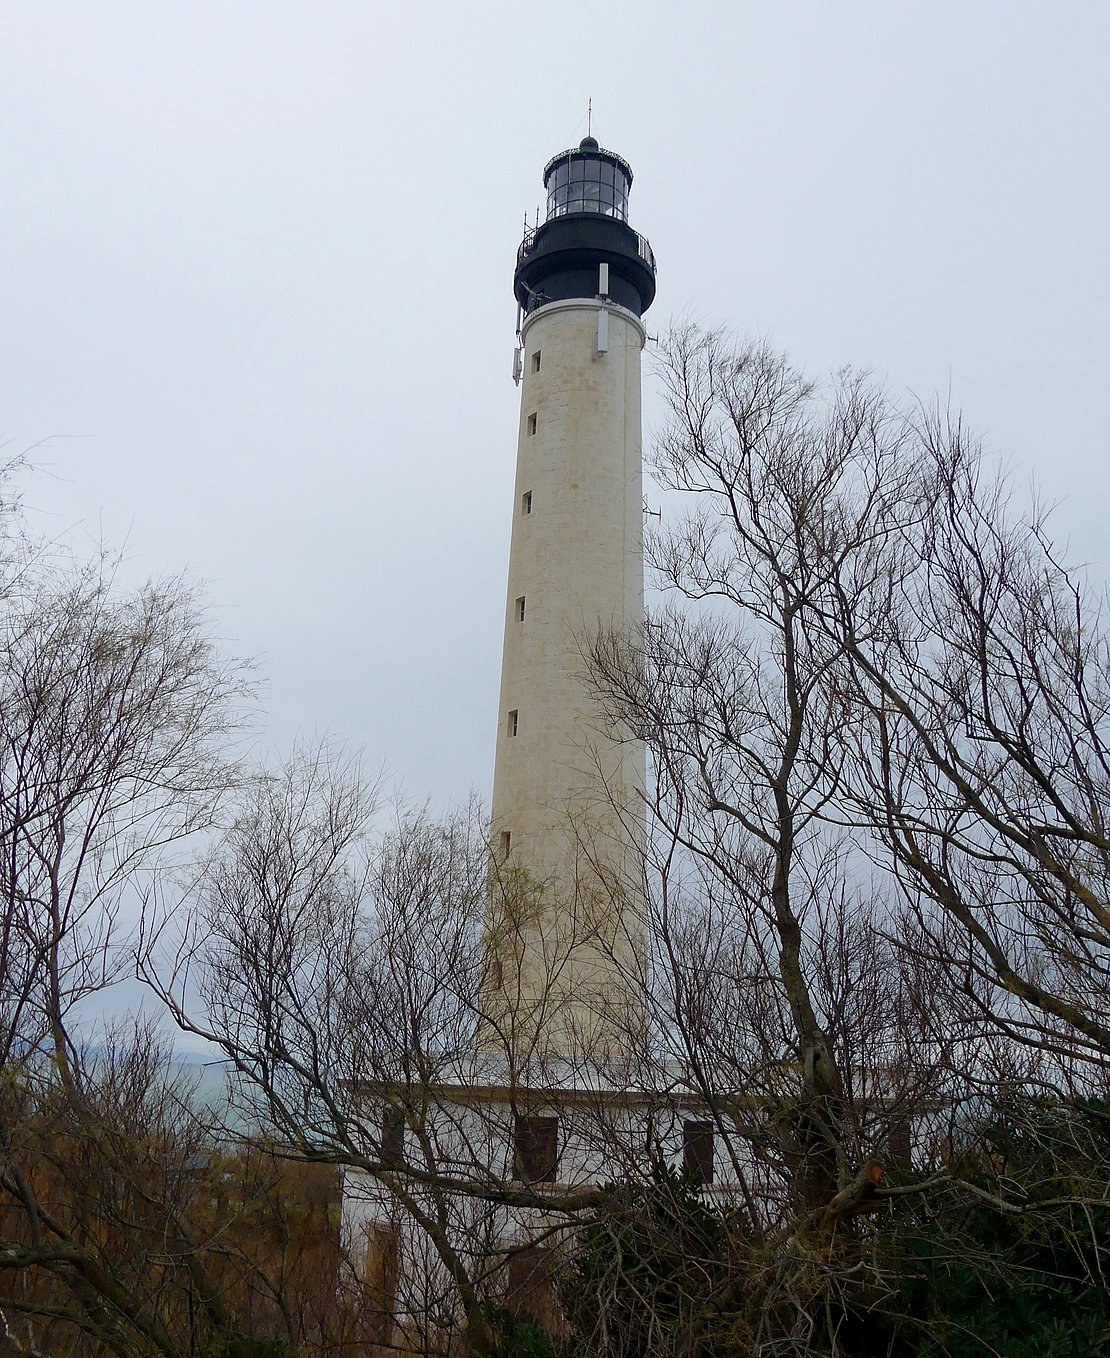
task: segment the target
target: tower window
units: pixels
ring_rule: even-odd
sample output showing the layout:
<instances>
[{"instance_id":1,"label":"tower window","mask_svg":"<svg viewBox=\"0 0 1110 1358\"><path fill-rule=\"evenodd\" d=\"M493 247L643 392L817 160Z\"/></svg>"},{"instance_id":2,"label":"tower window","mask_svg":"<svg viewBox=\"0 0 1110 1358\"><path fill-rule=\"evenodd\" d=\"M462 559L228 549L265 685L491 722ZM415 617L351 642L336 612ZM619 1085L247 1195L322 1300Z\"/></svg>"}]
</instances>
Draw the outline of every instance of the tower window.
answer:
<instances>
[{"instance_id":1,"label":"tower window","mask_svg":"<svg viewBox=\"0 0 1110 1358\"><path fill-rule=\"evenodd\" d=\"M533 436L536 434L537 428L537 414L534 412L527 416L527 429L528 435Z\"/></svg>"},{"instance_id":2,"label":"tower window","mask_svg":"<svg viewBox=\"0 0 1110 1358\"><path fill-rule=\"evenodd\" d=\"M523 622L525 618L526 600L526 596L521 596L516 599L515 608L516 617L518 622Z\"/></svg>"},{"instance_id":3,"label":"tower window","mask_svg":"<svg viewBox=\"0 0 1110 1358\"><path fill-rule=\"evenodd\" d=\"M509 710L507 722L507 732L510 737L515 737L518 732L518 709Z\"/></svg>"},{"instance_id":4,"label":"tower window","mask_svg":"<svg viewBox=\"0 0 1110 1358\"><path fill-rule=\"evenodd\" d=\"M537 350L532 356L531 363L531 373L539 373L541 366L541 351Z\"/></svg>"},{"instance_id":5,"label":"tower window","mask_svg":"<svg viewBox=\"0 0 1110 1358\"><path fill-rule=\"evenodd\" d=\"M523 492L522 499L522 513L529 516L532 512L532 500L533 496L531 491Z\"/></svg>"},{"instance_id":6,"label":"tower window","mask_svg":"<svg viewBox=\"0 0 1110 1358\"><path fill-rule=\"evenodd\" d=\"M383 1111L381 1138L381 1163L388 1168L400 1168L404 1163L405 1118L403 1109L388 1104Z\"/></svg>"},{"instance_id":7,"label":"tower window","mask_svg":"<svg viewBox=\"0 0 1110 1358\"><path fill-rule=\"evenodd\" d=\"M514 1177L525 1182L553 1182L557 1179L559 1157L558 1140L558 1119L554 1117L517 1116L514 1127Z\"/></svg>"},{"instance_id":8,"label":"tower window","mask_svg":"<svg viewBox=\"0 0 1110 1358\"><path fill-rule=\"evenodd\" d=\"M391 1347L396 1313L399 1266L400 1240L397 1228L370 1223L367 1227L367 1244L364 1275L365 1295L368 1305L368 1338L373 1346Z\"/></svg>"},{"instance_id":9,"label":"tower window","mask_svg":"<svg viewBox=\"0 0 1110 1358\"><path fill-rule=\"evenodd\" d=\"M712 1123L701 1121L684 1121L683 1126L683 1166L685 1171L692 1176L697 1183L704 1186L712 1185L714 1177L714 1132Z\"/></svg>"},{"instance_id":10,"label":"tower window","mask_svg":"<svg viewBox=\"0 0 1110 1358\"><path fill-rule=\"evenodd\" d=\"M888 1144L888 1153L891 1158L907 1163L911 1161L913 1145L912 1132L910 1123L904 1119L898 1119L890 1128Z\"/></svg>"},{"instance_id":11,"label":"tower window","mask_svg":"<svg viewBox=\"0 0 1110 1358\"><path fill-rule=\"evenodd\" d=\"M508 1295L506 1301L509 1310L534 1320L555 1314L554 1287L555 1269L552 1263L551 1250L542 1246L531 1246L513 1251L509 1257L507 1273Z\"/></svg>"},{"instance_id":12,"label":"tower window","mask_svg":"<svg viewBox=\"0 0 1110 1358\"><path fill-rule=\"evenodd\" d=\"M499 854L501 859L504 860L508 858L511 846L511 832L507 830L502 830L499 836Z\"/></svg>"}]
</instances>

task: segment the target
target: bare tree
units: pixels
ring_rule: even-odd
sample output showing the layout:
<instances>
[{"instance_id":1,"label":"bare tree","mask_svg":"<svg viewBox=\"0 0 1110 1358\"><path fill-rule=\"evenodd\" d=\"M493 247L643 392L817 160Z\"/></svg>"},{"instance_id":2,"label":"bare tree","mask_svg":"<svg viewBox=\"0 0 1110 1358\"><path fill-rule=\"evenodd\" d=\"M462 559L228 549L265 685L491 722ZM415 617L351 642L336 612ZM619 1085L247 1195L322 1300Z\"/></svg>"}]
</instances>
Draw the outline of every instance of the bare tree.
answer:
<instances>
[{"instance_id":1,"label":"bare tree","mask_svg":"<svg viewBox=\"0 0 1110 1358\"><path fill-rule=\"evenodd\" d=\"M1061 1087L1104 1087L1110 1032L1106 1021L1110 866L1110 646L1099 598L1081 574L1065 565L1036 506L1020 514L1001 480L987 475L979 448L957 420L938 410L918 416L915 441L924 508L901 548L906 566L882 602L854 596L843 582L824 624L843 638L870 739L856 746L852 783L863 814L875 826L914 917L920 947L942 960L969 1022L1040 1050ZM874 612L880 626L860 624L864 610Z\"/></svg>"},{"instance_id":2,"label":"bare tree","mask_svg":"<svg viewBox=\"0 0 1110 1358\"><path fill-rule=\"evenodd\" d=\"M821 1216L867 1157L852 1115L849 1086L860 1066L859 1037L848 1030L852 994L866 976L878 991L891 960L878 923L883 904L838 814L853 721L842 686L848 660L842 643L812 625L809 612L830 599L841 577L876 573L875 523L906 497L904 420L858 379L842 379L826 407L811 387L765 348L732 353L718 336L679 334L663 369L675 421L661 439L657 468L668 485L698 498L685 520L656 534L648 553L659 581L697 610L671 608L649 619L643 638L603 640L593 656L599 696L650 745L655 777L651 803L663 944L673 950L680 918L690 945L711 951L690 974L718 978L713 994L687 994L674 951L669 996L687 1046L699 1032L733 1033L729 1052L714 1051L709 1070L742 1053L746 1067L795 1072L803 1143L793 1187L802 1212ZM883 1043L875 1032L866 1068L877 1068ZM688 920L691 908L702 915L700 927Z\"/></svg>"},{"instance_id":3,"label":"bare tree","mask_svg":"<svg viewBox=\"0 0 1110 1358\"><path fill-rule=\"evenodd\" d=\"M4 983L4 1055L8 1061L29 1055L45 1041L64 1070L71 1047L65 1018L85 995L103 986L113 976L112 926L130 891L133 901L175 843L212 825L219 800L234 782L234 767L226 758L226 739L237 722L244 677L215 657L195 598L181 580L152 586L120 599L96 566L61 575L53 569L37 572L6 602L1 621L3 658L0 698L0 842L5 924L0 946Z\"/></svg>"},{"instance_id":4,"label":"bare tree","mask_svg":"<svg viewBox=\"0 0 1110 1358\"><path fill-rule=\"evenodd\" d=\"M741 1235L759 1261L753 1351L852 1351L853 1313L882 1308L898 1287L872 1246L875 1215L883 1206L949 1191L953 1127L967 1106L1045 1086L1072 1092L1077 1059L1102 1062L1106 646L1073 578L1055 563L1040 524L1016 521L957 423L898 408L862 377L841 373L822 391L764 346L734 346L726 337L687 329L672 337L659 364L671 412L655 456L661 483L686 498L687 513L651 539L648 560L671 600L636 637L599 637L591 653L596 693L608 716L647 742L650 754L652 997L656 1037L643 1082L685 1081L710 1112L739 1191ZM1039 1048L1033 1061L1013 1049L1014 1038Z\"/></svg>"},{"instance_id":5,"label":"bare tree","mask_svg":"<svg viewBox=\"0 0 1110 1358\"><path fill-rule=\"evenodd\" d=\"M222 1050L233 1073L239 1107L288 1155L341 1166L366 1185L376 1210L359 1230L385 1240L363 1272L378 1270L382 1312L397 1310L396 1289L405 1290L410 1329L421 1329L428 1352L462 1320L476 1352L491 1346L484 1314L484 1275L495 1270L483 1195L510 1193L503 1155L494 1168L483 1117L471 1121L452 1093L473 1076L478 995L486 957L482 929L489 859L481 822L468 812L441 824L420 813L401 813L387 830L375 824L379 798L356 765L328 750L303 751L282 769L258 777L246 792L235 820L204 866L191 906L194 931L180 943L173 967L150 956L146 969L182 1024ZM398 1265L396 1255L426 1250L433 1263ZM390 1228L400 1214L416 1232L401 1241ZM191 1001L187 984L195 968L203 1007Z\"/></svg>"},{"instance_id":6,"label":"bare tree","mask_svg":"<svg viewBox=\"0 0 1110 1358\"><path fill-rule=\"evenodd\" d=\"M136 1282L142 1268L91 1225L113 1192L111 1165L124 1166L111 1139L142 1102L137 1071L150 1067L140 1042L130 1074L93 1059L75 1028L81 1008L129 967L123 916L136 920L141 899L179 858L182 842L213 825L218 805L238 775L227 748L241 718L246 676L217 657L195 595L180 579L151 585L129 594L118 590L105 561L83 567L28 548L15 525L0 609L0 1040L4 1072L0 1146L0 1201L5 1239L0 1249L6 1308L38 1314L121 1353L156 1351L177 1354L163 1320ZM80 1161L99 1166L98 1198L53 1194Z\"/></svg>"}]
</instances>

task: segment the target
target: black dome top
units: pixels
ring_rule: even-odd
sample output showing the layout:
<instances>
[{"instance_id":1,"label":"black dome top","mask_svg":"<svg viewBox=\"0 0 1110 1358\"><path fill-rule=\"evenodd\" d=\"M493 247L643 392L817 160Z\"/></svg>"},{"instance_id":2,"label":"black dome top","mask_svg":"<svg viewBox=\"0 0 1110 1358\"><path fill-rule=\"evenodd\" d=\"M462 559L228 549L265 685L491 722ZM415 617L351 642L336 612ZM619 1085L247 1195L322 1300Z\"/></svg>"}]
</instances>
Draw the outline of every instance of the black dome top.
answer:
<instances>
[{"instance_id":1,"label":"black dome top","mask_svg":"<svg viewBox=\"0 0 1110 1358\"><path fill-rule=\"evenodd\" d=\"M597 140L591 136L587 136L580 141L579 149L584 150L599 150L599 144Z\"/></svg>"}]
</instances>

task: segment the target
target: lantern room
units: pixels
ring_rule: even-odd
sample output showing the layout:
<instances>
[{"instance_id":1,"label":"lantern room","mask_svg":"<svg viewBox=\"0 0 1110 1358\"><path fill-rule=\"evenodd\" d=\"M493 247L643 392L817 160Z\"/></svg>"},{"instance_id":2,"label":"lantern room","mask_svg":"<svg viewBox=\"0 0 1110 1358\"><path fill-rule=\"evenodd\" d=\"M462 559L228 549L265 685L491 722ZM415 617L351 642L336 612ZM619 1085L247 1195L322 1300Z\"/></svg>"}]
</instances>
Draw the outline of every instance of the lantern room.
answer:
<instances>
[{"instance_id":1,"label":"lantern room","mask_svg":"<svg viewBox=\"0 0 1110 1358\"><path fill-rule=\"evenodd\" d=\"M613 152L602 149L594 138L586 137L577 148L560 153L549 161L544 171L544 183L547 190L547 207L546 220L569 214L592 212L627 221L629 192L632 180L632 172L627 162Z\"/></svg>"}]
</instances>

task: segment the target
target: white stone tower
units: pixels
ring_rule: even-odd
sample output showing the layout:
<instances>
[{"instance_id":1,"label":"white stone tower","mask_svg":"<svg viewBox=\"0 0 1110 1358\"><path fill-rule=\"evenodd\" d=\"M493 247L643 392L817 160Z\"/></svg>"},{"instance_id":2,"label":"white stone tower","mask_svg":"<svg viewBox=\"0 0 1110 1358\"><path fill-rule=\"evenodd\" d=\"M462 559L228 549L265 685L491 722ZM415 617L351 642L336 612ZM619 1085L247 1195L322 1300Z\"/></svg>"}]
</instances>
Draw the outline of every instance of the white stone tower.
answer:
<instances>
[{"instance_id":1,"label":"white stone tower","mask_svg":"<svg viewBox=\"0 0 1110 1358\"><path fill-rule=\"evenodd\" d=\"M537 1042L550 1055L577 1057L594 1050L621 1051L633 1041L637 1021L627 969L641 966L640 858L644 756L642 745L606 723L585 682L583 652L600 631L635 632L643 618L643 590L640 368L645 335L641 318L655 295L655 264L649 244L626 223L632 173L626 162L588 137L546 165L547 221L526 235L518 253L514 284L522 319L516 364L521 402L492 813L496 871L491 897L489 1002L514 1032L514 1044Z\"/></svg>"}]
</instances>

